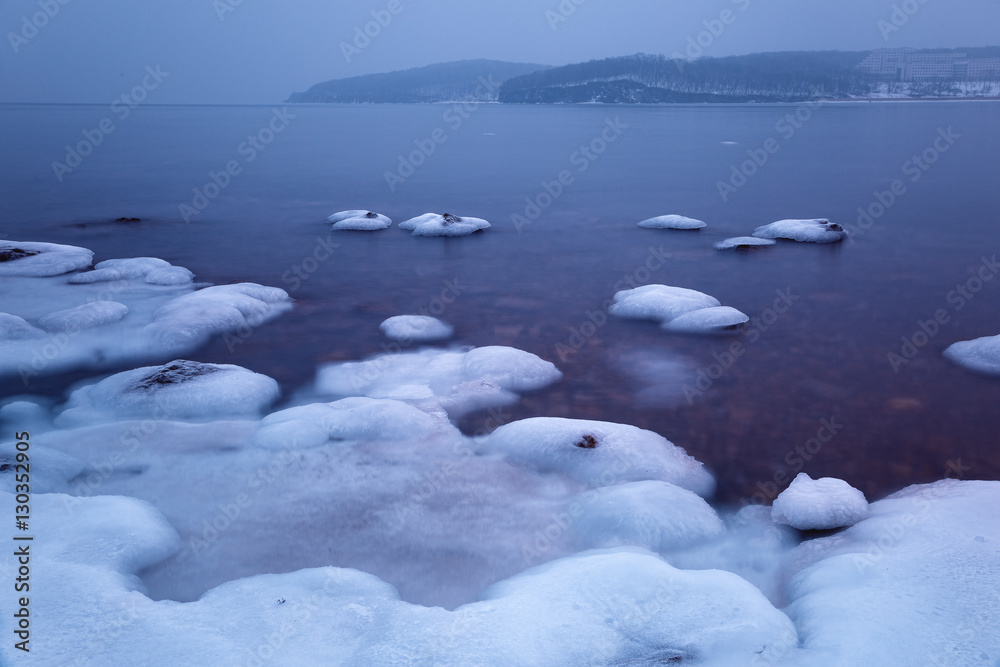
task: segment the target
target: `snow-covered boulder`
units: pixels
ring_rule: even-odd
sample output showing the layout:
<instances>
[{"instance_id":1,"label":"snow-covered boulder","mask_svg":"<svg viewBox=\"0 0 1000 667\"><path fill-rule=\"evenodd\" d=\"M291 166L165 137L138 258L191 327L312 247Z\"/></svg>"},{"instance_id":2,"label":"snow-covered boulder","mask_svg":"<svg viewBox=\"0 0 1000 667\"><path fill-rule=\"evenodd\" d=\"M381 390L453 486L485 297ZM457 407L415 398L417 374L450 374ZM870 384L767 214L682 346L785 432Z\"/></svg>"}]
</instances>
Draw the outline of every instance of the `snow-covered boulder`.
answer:
<instances>
[{"instance_id":1,"label":"snow-covered boulder","mask_svg":"<svg viewBox=\"0 0 1000 667\"><path fill-rule=\"evenodd\" d=\"M869 505L863 493L842 480L834 478L822 478L814 480L806 473L799 473L789 486L773 502L771 514L772 520L776 523L789 525L800 530L825 530L851 526L865 519L868 515Z\"/></svg>"},{"instance_id":2,"label":"snow-covered boulder","mask_svg":"<svg viewBox=\"0 0 1000 667\"><path fill-rule=\"evenodd\" d=\"M124 304L112 301L97 301L72 308L51 313L38 320L38 325L50 332L69 331L74 331L93 328L118 322L128 314L129 310Z\"/></svg>"},{"instance_id":3,"label":"snow-covered boulder","mask_svg":"<svg viewBox=\"0 0 1000 667\"><path fill-rule=\"evenodd\" d=\"M693 230L704 228L708 225L705 222L695 219L679 215L665 215L647 219L637 224L641 227L651 229Z\"/></svg>"},{"instance_id":4,"label":"snow-covered boulder","mask_svg":"<svg viewBox=\"0 0 1000 667\"><path fill-rule=\"evenodd\" d=\"M429 342L442 340L450 338L454 331L453 327L434 317L414 315L403 315L389 318L380 324L380 329L388 338L399 341L412 342Z\"/></svg>"},{"instance_id":5,"label":"snow-covered boulder","mask_svg":"<svg viewBox=\"0 0 1000 667\"><path fill-rule=\"evenodd\" d=\"M73 246L36 242L23 242L0 240L0 277L13 276L47 277L61 275L90 266L93 258L93 252L87 249Z\"/></svg>"},{"instance_id":6,"label":"snow-covered boulder","mask_svg":"<svg viewBox=\"0 0 1000 667\"><path fill-rule=\"evenodd\" d=\"M392 224L392 220L386 216L368 210L349 210L336 213L328 217L328 222L333 223L332 229L336 231L346 230L363 231L375 231L389 228Z\"/></svg>"},{"instance_id":7,"label":"snow-covered boulder","mask_svg":"<svg viewBox=\"0 0 1000 667\"><path fill-rule=\"evenodd\" d=\"M625 318L659 321L663 329L685 333L720 333L729 331L750 320L747 316L736 309L725 307L715 298L695 290L663 285L649 285L617 292L609 311L613 315Z\"/></svg>"},{"instance_id":8,"label":"snow-covered boulder","mask_svg":"<svg viewBox=\"0 0 1000 667\"><path fill-rule=\"evenodd\" d=\"M768 238L760 238L749 236L744 236L726 239L713 245L716 250L748 249L766 247L776 245L776 241Z\"/></svg>"},{"instance_id":9,"label":"snow-covered boulder","mask_svg":"<svg viewBox=\"0 0 1000 667\"><path fill-rule=\"evenodd\" d=\"M839 242L848 237L848 232L840 225L833 223L826 219L820 219L802 220L790 219L775 222L765 226L759 227L753 233L754 237L766 239L785 239L797 241L823 244Z\"/></svg>"},{"instance_id":10,"label":"snow-covered boulder","mask_svg":"<svg viewBox=\"0 0 1000 667\"><path fill-rule=\"evenodd\" d=\"M449 237L466 236L491 227L490 223L483 219L470 217L461 217L449 214L442 214L428 213L400 223L399 228L406 230L412 230L412 236L445 236Z\"/></svg>"},{"instance_id":11,"label":"snow-covered boulder","mask_svg":"<svg viewBox=\"0 0 1000 667\"><path fill-rule=\"evenodd\" d=\"M1000 335L989 337L984 337L969 341L958 342L948 347L943 354L949 360L969 370L987 375L1000 375Z\"/></svg>"}]
</instances>

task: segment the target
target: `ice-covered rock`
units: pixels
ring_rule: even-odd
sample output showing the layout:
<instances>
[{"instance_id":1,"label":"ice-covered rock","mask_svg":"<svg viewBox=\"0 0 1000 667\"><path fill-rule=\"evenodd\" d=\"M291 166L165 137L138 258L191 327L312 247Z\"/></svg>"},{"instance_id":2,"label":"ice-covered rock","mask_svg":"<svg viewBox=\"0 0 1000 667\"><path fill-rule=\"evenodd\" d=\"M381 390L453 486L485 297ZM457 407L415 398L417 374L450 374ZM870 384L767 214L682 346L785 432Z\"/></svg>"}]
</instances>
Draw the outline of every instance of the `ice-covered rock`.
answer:
<instances>
[{"instance_id":1,"label":"ice-covered rock","mask_svg":"<svg viewBox=\"0 0 1000 667\"><path fill-rule=\"evenodd\" d=\"M560 473L591 487L604 487L633 481L656 480L665 481L705 497L714 492L714 479L701 464L683 450L658 434L632 426L605 422L551 418L531 418L504 425L494 431L481 445L484 452L502 454L509 460L545 473Z\"/></svg>"},{"instance_id":2,"label":"ice-covered rock","mask_svg":"<svg viewBox=\"0 0 1000 667\"><path fill-rule=\"evenodd\" d=\"M342 230L375 231L389 228L392 224L392 220L386 216L368 210L349 210L336 213L328 217L328 222L333 223L332 229L338 231Z\"/></svg>"},{"instance_id":3,"label":"ice-covered rock","mask_svg":"<svg viewBox=\"0 0 1000 667\"><path fill-rule=\"evenodd\" d=\"M791 219L778 221L758 228L753 233L754 237L765 239L782 239L823 244L842 241L849 233L841 226L824 219L800 220Z\"/></svg>"},{"instance_id":4,"label":"ice-covered rock","mask_svg":"<svg viewBox=\"0 0 1000 667\"><path fill-rule=\"evenodd\" d=\"M679 215L665 215L648 219L637 224L641 227L651 229L693 230L704 228L708 225L705 222L695 219Z\"/></svg>"},{"instance_id":5,"label":"ice-covered rock","mask_svg":"<svg viewBox=\"0 0 1000 667\"><path fill-rule=\"evenodd\" d=\"M760 238L749 236L738 237L730 238L718 243L714 244L714 248L718 250L743 249L747 249L771 246L776 245L776 241L769 238Z\"/></svg>"},{"instance_id":6,"label":"ice-covered rock","mask_svg":"<svg viewBox=\"0 0 1000 667\"><path fill-rule=\"evenodd\" d=\"M479 218L455 216L447 213L442 215L433 213L429 213L400 223L399 228L406 230L412 230L412 236L466 236L491 227L490 223L485 220Z\"/></svg>"},{"instance_id":7,"label":"ice-covered rock","mask_svg":"<svg viewBox=\"0 0 1000 667\"><path fill-rule=\"evenodd\" d=\"M145 282L150 284L166 286L183 285L191 283L194 277L193 273L184 267L172 266L151 269L145 276Z\"/></svg>"},{"instance_id":8,"label":"ice-covered rock","mask_svg":"<svg viewBox=\"0 0 1000 667\"><path fill-rule=\"evenodd\" d=\"M39 319L38 323L41 327L50 332L75 331L94 328L118 322L128 314L129 310L124 304L112 301L96 301L72 308L51 313Z\"/></svg>"},{"instance_id":9,"label":"ice-covered rock","mask_svg":"<svg viewBox=\"0 0 1000 667\"><path fill-rule=\"evenodd\" d=\"M109 282L127 279L119 270L109 268L103 269L96 269L71 276L68 281L69 284L90 284L104 282Z\"/></svg>"},{"instance_id":10,"label":"ice-covered rock","mask_svg":"<svg viewBox=\"0 0 1000 667\"><path fill-rule=\"evenodd\" d=\"M634 289L621 291L615 295L609 312L619 317L658 321L665 330L684 333L721 333L729 331L750 320L747 316L734 308L722 307L718 300L706 294L690 289L661 285L648 285Z\"/></svg>"},{"instance_id":11,"label":"ice-covered rock","mask_svg":"<svg viewBox=\"0 0 1000 667\"><path fill-rule=\"evenodd\" d=\"M781 665L807 664L822 667L853 665L935 665L952 667L993 666L1000 657L1000 528L995 509L1000 506L1000 482L944 480L933 484L913 486L870 505L868 518L836 535L802 543L788 567L791 578L787 588L792 603L785 609L799 629L803 649L790 651Z\"/></svg>"},{"instance_id":12,"label":"ice-covered rock","mask_svg":"<svg viewBox=\"0 0 1000 667\"><path fill-rule=\"evenodd\" d=\"M989 337L984 337L969 341L958 342L948 347L943 354L949 360L969 370L987 375L1000 375L1000 335Z\"/></svg>"},{"instance_id":13,"label":"ice-covered rock","mask_svg":"<svg viewBox=\"0 0 1000 667\"><path fill-rule=\"evenodd\" d=\"M35 339L45 336L45 332L31 325L27 321L20 317L6 313L0 313L0 341L15 341Z\"/></svg>"},{"instance_id":14,"label":"ice-covered rock","mask_svg":"<svg viewBox=\"0 0 1000 667\"><path fill-rule=\"evenodd\" d=\"M63 412L57 419L57 423L64 425L112 419L145 418L184 420L219 419L229 417L256 416L277 399L280 393L276 381L238 366L209 364L183 360L177 360L162 366L141 368L116 374L97 383L82 387L71 394Z\"/></svg>"},{"instance_id":15,"label":"ice-covered rock","mask_svg":"<svg viewBox=\"0 0 1000 667\"><path fill-rule=\"evenodd\" d=\"M28 472L30 481L29 488L33 494L67 492L67 481L78 475L84 468L84 463L73 457L56 450L35 444L30 444L28 465L18 469L17 450L17 439L4 442L0 440L0 492L17 493L18 476ZM10 435L18 435L13 430ZM26 441L31 442L30 436Z\"/></svg>"},{"instance_id":16,"label":"ice-covered rock","mask_svg":"<svg viewBox=\"0 0 1000 667\"><path fill-rule=\"evenodd\" d=\"M834 478L822 478L814 480L806 473L799 473L789 486L774 500L771 514L772 520L776 523L789 525L800 530L826 530L854 525L868 516L868 503L863 493L842 480Z\"/></svg>"},{"instance_id":17,"label":"ice-covered rock","mask_svg":"<svg viewBox=\"0 0 1000 667\"><path fill-rule=\"evenodd\" d=\"M13 276L47 277L61 275L90 266L93 258L93 252L84 248L49 243L31 242L20 242L0 240L0 277Z\"/></svg>"},{"instance_id":18,"label":"ice-covered rock","mask_svg":"<svg viewBox=\"0 0 1000 667\"><path fill-rule=\"evenodd\" d=\"M403 315L389 318L380 325L381 331L390 339L407 342L427 342L443 340L451 337L454 331L453 327L436 318L428 316Z\"/></svg>"},{"instance_id":19,"label":"ice-covered rock","mask_svg":"<svg viewBox=\"0 0 1000 667\"><path fill-rule=\"evenodd\" d=\"M103 261L95 265L95 270L100 271L116 271L120 277L129 279L145 277L151 271L171 267L171 264L165 260L153 257L138 257L134 258L112 259Z\"/></svg>"},{"instance_id":20,"label":"ice-covered rock","mask_svg":"<svg viewBox=\"0 0 1000 667\"><path fill-rule=\"evenodd\" d=\"M538 390L561 379L562 374L553 364L527 352L507 347L492 346L462 351L425 350L417 352L382 355L366 361L341 363L323 366L318 373L316 388L320 394L338 397L357 396L417 401L426 400L445 409L453 416L476 409L506 405L516 401L518 392Z\"/></svg>"},{"instance_id":21,"label":"ice-covered rock","mask_svg":"<svg viewBox=\"0 0 1000 667\"><path fill-rule=\"evenodd\" d=\"M639 481L596 489L581 495L572 502L573 529L579 542L586 548L598 548L622 545L632 545L663 553L689 547L723 533L723 523L716 513L701 497L690 491L663 481Z\"/></svg>"}]
</instances>

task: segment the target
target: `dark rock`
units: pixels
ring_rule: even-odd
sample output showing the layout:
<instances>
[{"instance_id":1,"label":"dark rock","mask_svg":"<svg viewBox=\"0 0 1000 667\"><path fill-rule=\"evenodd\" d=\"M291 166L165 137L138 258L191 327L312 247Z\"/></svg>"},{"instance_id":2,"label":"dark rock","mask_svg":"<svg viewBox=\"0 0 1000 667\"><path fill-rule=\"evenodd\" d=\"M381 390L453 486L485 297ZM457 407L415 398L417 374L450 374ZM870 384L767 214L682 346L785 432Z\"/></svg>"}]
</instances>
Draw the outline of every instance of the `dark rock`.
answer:
<instances>
[{"instance_id":1,"label":"dark rock","mask_svg":"<svg viewBox=\"0 0 1000 667\"><path fill-rule=\"evenodd\" d=\"M597 447L597 441L593 436L588 434L583 436L580 442L576 443L576 447L587 449L593 449Z\"/></svg>"},{"instance_id":2,"label":"dark rock","mask_svg":"<svg viewBox=\"0 0 1000 667\"><path fill-rule=\"evenodd\" d=\"M116 223L137 223L142 221L138 218L131 218L123 217L115 220Z\"/></svg>"},{"instance_id":3,"label":"dark rock","mask_svg":"<svg viewBox=\"0 0 1000 667\"><path fill-rule=\"evenodd\" d=\"M40 254L38 251L31 251L11 246L0 246L0 262L6 262Z\"/></svg>"},{"instance_id":4,"label":"dark rock","mask_svg":"<svg viewBox=\"0 0 1000 667\"><path fill-rule=\"evenodd\" d=\"M446 225L461 222L461 218L457 216L450 214L446 213L442 216L445 224Z\"/></svg>"},{"instance_id":5,"label":"dark rock","mask_svg":"<svg viewBox=\"0 0 1000 667\"><path fill-rule=\"evenodd\" d=\"M135 385L134 390L141 390L146 391L153 390L161 386L181 384L195 378L218 372L222 369L214 365L184 360L178 360L161 367Z\"/></svg>"}]
</instances>

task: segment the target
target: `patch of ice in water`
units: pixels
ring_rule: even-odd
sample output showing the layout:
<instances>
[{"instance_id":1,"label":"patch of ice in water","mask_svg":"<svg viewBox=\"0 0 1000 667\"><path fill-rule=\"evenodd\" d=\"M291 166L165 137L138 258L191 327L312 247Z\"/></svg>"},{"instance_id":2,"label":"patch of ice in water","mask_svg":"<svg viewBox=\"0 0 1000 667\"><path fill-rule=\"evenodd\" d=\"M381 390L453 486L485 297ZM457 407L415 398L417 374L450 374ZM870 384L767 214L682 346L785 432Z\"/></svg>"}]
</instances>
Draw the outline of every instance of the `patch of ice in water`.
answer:
<instances>
[{"instance_id":1,"label":"patch of ice in water","mask_svg":"<svg viewBox=\"0 0 1000 667\"><path fill-rule=\"evenodd\" d=\"M433 213L428 213L400 223L399 228L406 230L412 230L412 236L466 236L491 227L490 223L485 220L479 218L455 216L447 213L442 215Z\"/></svg>"},{"instance_id":2,"label":"patch of ice in water","mask_svg":"<svg viewBox=\"0 0 1000 667\"><path fill-rule=\"evenodd\" d=\"M648 219L637 224L641 227L651 229L693 230L704 228L708 225L705 222L695 219L679 215L665 215Z\"/></svg>"},{"instance_id":3,"label":"patch of ice in water","mask_svg":"<svg viewBox=\"0 0 1000 667\"><path fill-rule=\"evenodd\" d=\"M763 247L776 245L776 241L772 239L742 236L731 238L715 244L714 248L718 250L743 249Z\"/></svg>"},{"instance_id":4,"label":"patch of ice in water","mask_svg":"<svg viewBox=\"0 0 1000 667\"><path fill-rule=\"evenodd\" d=\"M1000 375L1000 335L989 337L984 337L969 341L958 342L948 347L943 354L949 360L971 371L989 375Z\"/></svg>"},{"instance_id":5,"label":"patch of ice in water","mask_svg":"<svg viewBox=\"0 0 1000 667\"><path fill-rule=\"evenodd\" d=\"M765 239L785 239L797 241L823 244L839 242L846 238L848 233L843 227L826 219L797 220L783 220L757 228L753 234L754 237Z\"/></svg>"},{"instance_id":6,"label":"patch of ice in water","mask_svg":"<svg viewBox=\"0 0 1000 667\"><path fill-rule=\"evenodd\" d=\"M800 530L825 530L854 525L868 516L868 503L863 493L842 480L834 478L822 478L814 480L806 473L799 473L789 486L775 500L772 507L772 520L776 523L789 525Z\"/></svg>"},{"instance_id":7,"label":"patch of ice in water","mask_svg":"<svg viewBox=\"0 0 1000 667\"><path fill-rule=\"evenodd\" d=\"M89 329L115 323L121 320L128 314L129 310L124 304L112 301L96 301L72 308L51 313L39 319L38 324L47 331L58 332Z\"/></svg>"},{"instance_id":8,"label":"patch of ice in water","mask_svg":"<svg viewBox=\"0 0 1000 667\"><path fill-rule=\"evenodd\" d=\"M706 497L714 493L715 481L701 464L680 448L656 433L628 425L604 422L555 418L530 418L501 426L482 442L481 451L501 454L510 460L544 473L558 472L591 487L603 487L632 481L659 480L668 482Z\"/></svg>"},{"instance_id":9,"label":"patch of ice in water","mask_svg":"<svg viewBox=\"0 0 1000 667\"><path fill-rule=\"evenodd\" d=\"M66 425L142 417L163 419L166 414L172 419L215 419L258 415L278 398L280 392L275 380L237 366L209 364L183 360L177 360L162 366L141 368L116 374L97 383L79 388L71 394L64 410L56 419L57 424Z\"/></svg>"},{"instance_id":10,"label":"patch of ice in water","mask_svg":"<svg viewBox=\"0 0 1000 667\"><path fill-rule=\"evenodd\" d=\"M328 222L333 223L333 230L377 231L389 228L392 224L392 220L386 216L367 210L349 210L336 213L328 217Z\"/></svg>"},{"instance_id":11,"label":"patch of ice in water","mask_svg":"<svg viewBox=\"0 0 1000 667\"><path fill-rule=\"evenodd\" d=\"M723 307L716 298L694 290L663 285L648 285L638 288L617 292L608 312L619 317L659 321L664 330L687 333L718 333L729 332L750 319L735 308Z\"/></svg>"},{"instance_id":12,"label":"patch of ice in water","mask_svg":"<svg viewBox=\"0 0 1000 667\"><path fill-rule=\"evenodd\" d=\"M380 329L388 338L399 341L431 342L450 338L454 331L453 327L436 318L428 316L402 315L389 318L380 324Z\"/></svg>"},{"instance_id":13,"label":"patch of ice in water","mask_svg":"<svg viewBox=\"0 0 1000 667\"><path fill-rule=\"evenodd\" d=\"M35 242L23 242L0 240L0 277L13 276L47 277L61 275L90 266L93 258L93 252L87 249L73 246Z\"/></svg>"}]
</instances>

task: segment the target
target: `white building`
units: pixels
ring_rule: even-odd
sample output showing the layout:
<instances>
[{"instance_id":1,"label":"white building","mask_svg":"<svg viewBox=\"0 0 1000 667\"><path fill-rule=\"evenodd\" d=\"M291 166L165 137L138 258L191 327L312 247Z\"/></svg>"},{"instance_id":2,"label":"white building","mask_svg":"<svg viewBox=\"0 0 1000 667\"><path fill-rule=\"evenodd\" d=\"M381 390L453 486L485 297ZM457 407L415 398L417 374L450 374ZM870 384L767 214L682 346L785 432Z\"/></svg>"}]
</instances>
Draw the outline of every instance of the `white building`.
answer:
<instances>
[{"instance_id":1,"label":"white building","mask_svg":"<svg viewBox=\"0 0 1000 667\"><path fill-rule=\"evenodd\" d=\"M917 52L911 48L895 48L872 51L858 66L862 71L890 81L916 82L925 81L974 81L991 80L1000 78L1000 58L984 59L968 58L967 53L955 52Z\"/></svg>"}]
</instances>

